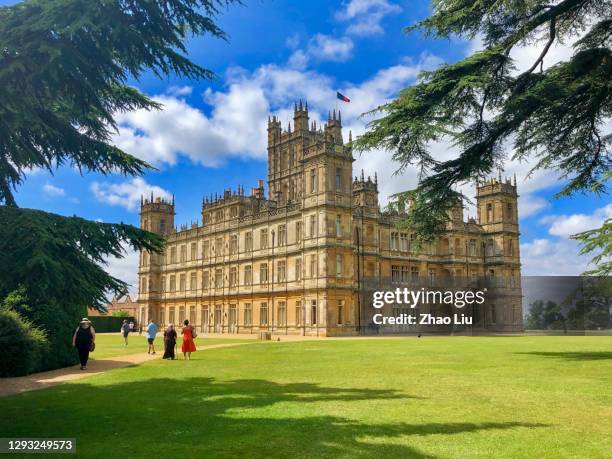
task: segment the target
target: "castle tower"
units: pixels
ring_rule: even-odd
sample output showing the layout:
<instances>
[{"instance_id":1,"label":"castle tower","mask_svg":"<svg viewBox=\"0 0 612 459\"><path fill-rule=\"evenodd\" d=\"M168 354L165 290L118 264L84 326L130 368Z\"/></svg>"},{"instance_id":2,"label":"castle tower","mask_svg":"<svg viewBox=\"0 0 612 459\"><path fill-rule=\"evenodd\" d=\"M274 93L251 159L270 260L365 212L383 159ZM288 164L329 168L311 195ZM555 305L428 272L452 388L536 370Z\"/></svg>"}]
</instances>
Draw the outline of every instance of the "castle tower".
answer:
<instances>
[{"instance_id":1,"label":"castle tower","mask_svg":"<svg viewBox=\"0 0 612 459\"><path fill-rule=\"evenodd\" d=\"M159 309L160 295L162 291L161 280L161 266L163 262L163 255L141 250L139 264L139 287L138 292L139 313L138 322L144 325L149 319L159 320ZM170 201L161 197L154 197L153 192L150 197L141 198L140 223L141 228L166 237L174 232L174 217L175 213L174 198Z\"/></svg>"},{"instance_id":2,"label":"castle tower","mask_svg":"<svg viewBox=\"0 0 612 459\"><path fill-rule=\"evenodd\" d=\"M513 183L509 177L502 181L501 172L497 178L492 178L477 185L477 203L478 221L485 232L483 243L484 275L490 285L502 289L507 296L503 303L499 304L493 299L484 315L489 325L499 329L522 329L522 318L519 239L518 212L517 206L518 200L516 176Z\"/></svg>"}]
</instances>

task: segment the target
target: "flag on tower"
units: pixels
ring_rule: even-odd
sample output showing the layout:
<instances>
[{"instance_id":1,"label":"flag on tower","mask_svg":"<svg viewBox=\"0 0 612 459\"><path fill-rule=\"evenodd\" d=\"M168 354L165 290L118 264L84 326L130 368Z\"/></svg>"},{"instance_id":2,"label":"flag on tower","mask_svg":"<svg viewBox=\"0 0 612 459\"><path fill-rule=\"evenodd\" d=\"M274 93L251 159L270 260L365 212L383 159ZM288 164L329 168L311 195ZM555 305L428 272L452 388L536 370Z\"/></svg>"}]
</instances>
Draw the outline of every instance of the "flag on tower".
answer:
<instances>
[{"instance_id":1,"label":"flag on tower","mask_svg":"<svg viewBox=\"0 0 612 459\"><path fill-rule=\"evenodd\" d=\"M350 99L339 92L337 92L337 98L345 102L350 103Z\"/></svg>"}]
</instances>

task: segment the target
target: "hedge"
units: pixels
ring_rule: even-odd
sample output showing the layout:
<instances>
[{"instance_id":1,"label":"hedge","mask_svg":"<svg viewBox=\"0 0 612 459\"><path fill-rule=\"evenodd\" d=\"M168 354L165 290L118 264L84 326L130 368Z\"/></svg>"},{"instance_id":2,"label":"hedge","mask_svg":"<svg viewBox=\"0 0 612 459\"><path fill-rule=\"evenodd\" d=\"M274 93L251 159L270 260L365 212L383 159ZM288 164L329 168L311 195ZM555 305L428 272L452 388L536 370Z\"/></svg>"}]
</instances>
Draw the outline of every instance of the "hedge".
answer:
<instances>
[{"instance_id":1,"label":"hedge","mask_svg":"<svg viewBox=\"0 0 612 459\"><path fill-rule=\"evenodd\" d=\"M43 359L50 349L49 342L45 333L15 311L0 306L0 350L0 377L27 375L41 368Z\"/></svg>"},{"instance_id":2,"label":"hedge","mask_svg":"<svg viewBox=\"0 0 612 459\"><path fill-rule=\"evenodd\" d=\"M96 316L94 317L90 317L90 319L94 328L97 333L118 332L120 331L123 320L136 323L135 319L132 317L100 316Z\"/></svg>"}]
</instances>

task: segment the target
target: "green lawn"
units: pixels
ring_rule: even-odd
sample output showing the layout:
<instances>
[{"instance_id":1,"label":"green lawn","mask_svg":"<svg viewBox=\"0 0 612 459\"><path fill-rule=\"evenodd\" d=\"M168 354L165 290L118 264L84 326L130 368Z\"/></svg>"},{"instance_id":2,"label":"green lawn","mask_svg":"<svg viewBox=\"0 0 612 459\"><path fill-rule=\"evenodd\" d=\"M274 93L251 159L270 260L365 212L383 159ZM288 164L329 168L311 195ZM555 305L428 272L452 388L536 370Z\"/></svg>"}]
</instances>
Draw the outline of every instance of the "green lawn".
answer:
<instances>
[{"instance_id":1,"label":"green lawn","mask_svg":"<svg viewBox=\"0 0 612 459\"><path fill-rule=\"evenodd\" d=\"M107 334L97 334L96 339L96 350L90 355L93 360L133 354L146 353L148 349L147 339L145 334L139 335L137 333L129 335L127 348L124 344L123 336L119 333ZM217 344L250 342L254 340L234 338L211 338L199 337L195 339L196 347L213 345ZM156 348L157 353L164 353L163 334L159 333L154 343ZM177 351L180 351L181 341L180 337L177 344Z\"/></svg>"},{"instance_id":2,"label":"green lawn","mask_svg":"<svg viewBox=\"0 0 612 459\"><path fill-rule=\"evenodd\" d=\"M192 361L155 361L136 367L124 368L41 391L0 399L0 431L4 437L30 436L76 437L79 455L97 456L196 457L454 457L462 458L519 457L610 457L612 446L612 337L428 337L401 339L254 343L236 347L197 352Z\"/></svg>"}]
</instances>

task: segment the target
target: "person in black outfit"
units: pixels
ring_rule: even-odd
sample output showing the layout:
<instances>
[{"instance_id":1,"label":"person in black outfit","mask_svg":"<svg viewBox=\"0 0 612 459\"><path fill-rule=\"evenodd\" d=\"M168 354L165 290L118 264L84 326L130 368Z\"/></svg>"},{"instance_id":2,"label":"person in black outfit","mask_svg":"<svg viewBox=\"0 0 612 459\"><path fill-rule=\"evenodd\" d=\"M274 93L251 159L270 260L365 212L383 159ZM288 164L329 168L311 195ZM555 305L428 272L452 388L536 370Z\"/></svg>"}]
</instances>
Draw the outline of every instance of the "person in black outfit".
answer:
<instances>
[{"instance_id":1,"label":"person in black outfit","mask_svg":"<svg viewBox=\"0 0 612 459\"><path fill-rule=\"evenodd\" d=\"M85 370L89 358L89 354L95 342L95 331L88 318L83 318L80 323L73 336L72 343L78 352L81 365L80 369Z\"/></svg>"},{"instance_id":2,"label":"person in black outfit","mask_svg":"<svg viewBox=\"0 0 612 459\"><path fill-rule=\"evenodd\" d=\"M177 338L177 333L174 328L174 324L169 324L168 328L164 332L164 339L165 351L163 357L164 359L168 359L175 360L175 350Z\"/></svg>"}]
</instances>

